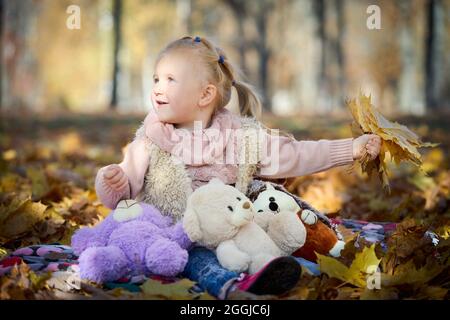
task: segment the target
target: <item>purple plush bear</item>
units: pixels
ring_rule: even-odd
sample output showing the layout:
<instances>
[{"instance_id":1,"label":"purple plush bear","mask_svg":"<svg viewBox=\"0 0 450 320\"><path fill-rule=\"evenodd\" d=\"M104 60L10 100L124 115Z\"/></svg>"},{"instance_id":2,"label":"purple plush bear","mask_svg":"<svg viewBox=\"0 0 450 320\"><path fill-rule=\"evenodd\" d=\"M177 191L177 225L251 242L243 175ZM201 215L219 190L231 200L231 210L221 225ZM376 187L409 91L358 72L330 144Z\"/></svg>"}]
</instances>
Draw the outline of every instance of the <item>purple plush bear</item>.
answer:
<instances>
[{"instance_id":1,"label":"purple plush bear","mask_svg":"<svg viewBox=\"0 0 450 320\"><path fill-rule=\"evenodd\" d=\"M130 276L143 274L147 275L156 274L166 276L175 276L183 271L188 259L187 250L192 244L183 229L181 221L173 225L172 218L163 215L154 207L145 203L139 203L133 200L122 200L112 212L104 220L94 227L90 228L86 227L80 229L73 235L71 244L75 252L79 257L80 274L82 278L101 283L117 280L126 275Z\"/></svg>"}]
</instances>

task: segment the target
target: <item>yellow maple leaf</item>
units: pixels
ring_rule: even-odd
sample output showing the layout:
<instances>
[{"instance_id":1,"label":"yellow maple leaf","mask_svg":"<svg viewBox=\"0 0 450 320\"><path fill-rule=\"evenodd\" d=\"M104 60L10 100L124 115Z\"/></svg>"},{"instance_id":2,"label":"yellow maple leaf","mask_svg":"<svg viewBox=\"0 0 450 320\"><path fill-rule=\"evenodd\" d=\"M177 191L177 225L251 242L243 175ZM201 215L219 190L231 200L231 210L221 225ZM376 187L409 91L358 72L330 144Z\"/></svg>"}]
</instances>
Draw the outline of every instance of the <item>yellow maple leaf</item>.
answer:
<instances>
[{"instance_id":1,"label":"yellow maple leaf","mask_svg":"<svg viewBox=\"0 0 450 320\"><path fill-rule=\"evenodd\" d=\"M445 240L447 240L450 236L450 225L443 225L438 228L437 233L439 236Z\"/></svg>"},{"instance_id":2,"label":"yellow maple leaf","mask_svg":"<svg viewBox=\"0 0 450 320\"><path fill-rule=\"evenodd\" d=\"M362 170L370 175L374 172L378 174L384 188L389 190L389 182L387 165L390 160L398 164L403 161L410 162L421 168L422 162L421 155L418 150L419 147L433 147L439 144L425 143L420 140L419 136L410 130L405 126L398 123L389 121L371 104L371 96L366 96L360 92L359 99L352 99L347 101L347 105L353 117L352 130L354 138L364 133L369 133L379 135L382 142L379 157L373 161L369 161L368 155L363 156L360 161Z\"/></svg>"},{"instance_id":3,"label":"yellow maple leaf","mask_svg":"<svg viewBox=\"0 0 450 320\"><path fill-rule=\"evenodd\" d=\"M8 252L5 248L1 247L0 248L0 260L8 254Z\"/></svg>"},{"instance_id":4,"label":"yellow maple leaf","mask_svg":"<svg viewBox=\"0 0 450 320\"><path fill-rule=\"evenodd\" d=\"M331 277L333 277L362 288L367 287L367 276L376 271L381 260L376 257L375 250L375 243L370 247L365 247L362 252L356 253L355 258L350 267L348 267L336 259L328 256L317 254L319 267L321 271Z\"/></svg>"},{"instance_id":5,"label":"yellow maple leaf","mask_svg":"<svg viewBox=\"0 0 450 320\"><path fill-rule=\"evenodd\" d=\"M42 169L35 168L29 167L31 168L27 168L27 177L31 180L32 186L32 192L33 200L37 200L40 199L48 193L50 189L50 186L47 177L45 173Z\"/></svg>"},{"instance_id":6,"label":"yellow maple leaf","mask_svg":"<svg viewBox=\"0 0 450 320\"><path fill-rule=\"evenodd\" d=\"M39 221L44 219L45 217L44 213L47 207L47 206L39 202L33 202L29 199L22 201L17 208L15 203L11 205L15 207L11 210L4 210L8 214L3 214L1 218L0 233L0 237L9 238L17 237L26 232L30 230L33 225Z\"/></svg>"}]
</instances>

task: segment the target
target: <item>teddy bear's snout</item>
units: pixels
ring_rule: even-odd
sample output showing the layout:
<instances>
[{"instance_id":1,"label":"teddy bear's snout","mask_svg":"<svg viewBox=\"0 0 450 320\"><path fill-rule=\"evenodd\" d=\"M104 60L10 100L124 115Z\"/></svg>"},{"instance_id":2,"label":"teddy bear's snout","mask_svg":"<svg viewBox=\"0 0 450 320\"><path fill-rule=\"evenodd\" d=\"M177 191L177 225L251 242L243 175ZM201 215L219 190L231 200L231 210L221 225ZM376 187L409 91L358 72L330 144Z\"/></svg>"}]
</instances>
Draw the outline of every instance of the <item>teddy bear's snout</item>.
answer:
<instances>
[{"instance_id":1,"label":"teddy bear's snout","mask_svg":"<svg viewBox=\"0 0 450 320\"><path fill-rule=\"evenodd\" d=\"M248 223L254 219L254 215L253 208L251 202L247 201L245 201L242 205L242 207L238 206L232 216L232 224L239 227Z\"/></svg>"}]
</instances>

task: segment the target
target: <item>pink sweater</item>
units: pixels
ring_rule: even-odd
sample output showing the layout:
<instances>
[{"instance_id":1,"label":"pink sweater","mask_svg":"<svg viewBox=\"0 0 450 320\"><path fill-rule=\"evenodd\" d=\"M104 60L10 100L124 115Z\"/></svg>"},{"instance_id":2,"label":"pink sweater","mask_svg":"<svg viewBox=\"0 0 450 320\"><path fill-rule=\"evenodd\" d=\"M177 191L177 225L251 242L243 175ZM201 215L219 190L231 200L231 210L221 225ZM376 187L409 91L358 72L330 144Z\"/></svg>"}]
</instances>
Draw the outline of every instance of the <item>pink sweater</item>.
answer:
<instances>
[{"instance_id":1,"label":"pink sweater","mask_svg":"<svg viewBox=\"0 0 450 320\"><path fill-rule=\"evenodd\" d=\"M114 190L106 184L103 175L104 171L108 166L101 168L97 174L95 184L97 195L104 205L113 209L121 199L135 198L143 188L145 175L149 164L149 154L146 148L149 143L155 143L162 149L178 157L184 163L192 181L192 186L194 190L214 177L218 177L227 184L233 184L237 181L238 165L238 135L234 133L239 131L241 124L239 117L224 108L216 114L210 126L206 129L189 131L175 128L170 124L160 122L154 113L150 112L144 121L145 136L141 137L137 136L127 147L123 161L119 165L123 170L128 178L129 183L121 190ZM261 163L256 177L265 178L286 178L306 175L326 170L333 167L353 163L352 147L353 143L353 138L333 140L305 141L298 141L286 137L263 133L260 137L263 148Z\"/></svg>"}]
</instances>

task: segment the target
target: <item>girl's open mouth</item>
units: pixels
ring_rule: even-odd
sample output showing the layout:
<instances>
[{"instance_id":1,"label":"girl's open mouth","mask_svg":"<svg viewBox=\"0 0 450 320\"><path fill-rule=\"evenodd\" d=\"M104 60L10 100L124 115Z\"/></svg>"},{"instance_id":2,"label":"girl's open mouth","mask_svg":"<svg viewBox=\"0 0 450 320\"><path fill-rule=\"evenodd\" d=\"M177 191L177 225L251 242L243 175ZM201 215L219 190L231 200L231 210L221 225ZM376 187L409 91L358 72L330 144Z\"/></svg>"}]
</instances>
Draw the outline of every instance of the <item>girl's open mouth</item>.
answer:
<instances>
[{"instance_id":1,"label":"girl's open mouth","mask_svg":"<svg viewBox=\"0 0 450 320\"><path fill-rule=\"evenodd\" d=\"M157 100L156 102L158 106L159 107L160 107L164 106L168 104L168 102L163 101L159 101Z\"/></svg>"}]
</instances>

